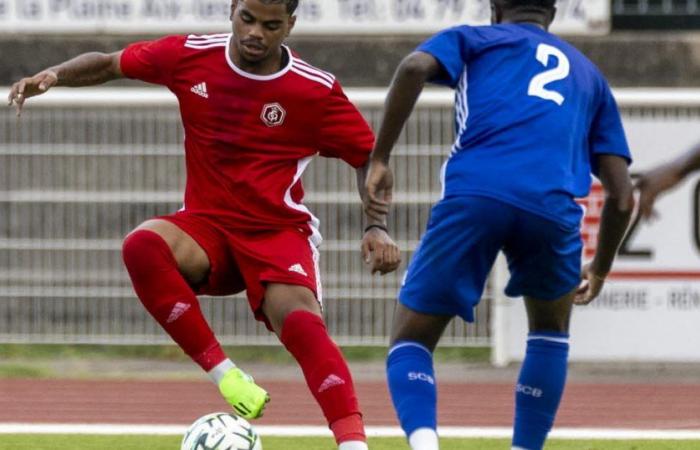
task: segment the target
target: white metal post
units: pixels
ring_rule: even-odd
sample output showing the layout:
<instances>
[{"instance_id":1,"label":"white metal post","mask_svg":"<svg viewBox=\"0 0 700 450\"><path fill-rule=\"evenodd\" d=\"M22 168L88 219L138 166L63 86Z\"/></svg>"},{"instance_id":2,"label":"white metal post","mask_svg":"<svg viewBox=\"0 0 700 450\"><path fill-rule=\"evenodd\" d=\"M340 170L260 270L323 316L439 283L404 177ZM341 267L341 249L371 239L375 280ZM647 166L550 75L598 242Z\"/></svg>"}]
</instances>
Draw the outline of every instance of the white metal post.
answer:
<instances>
[{"instance_id":1,"label":"white metal post","mask_svg":"<svg viewBox=\"0 0 700 450\"><path fill-rule=\"evenodd\" d=\"M508 299L503 292L508 279L508 272L506 260L504 254L500 252L492 272L492 286L493 292L491 326L492 347L491 358L492 364L497 367L506 367L510 361L508 348L509 336L509 325L508 308L510 304Z\"/></svg>"}]
</instances>

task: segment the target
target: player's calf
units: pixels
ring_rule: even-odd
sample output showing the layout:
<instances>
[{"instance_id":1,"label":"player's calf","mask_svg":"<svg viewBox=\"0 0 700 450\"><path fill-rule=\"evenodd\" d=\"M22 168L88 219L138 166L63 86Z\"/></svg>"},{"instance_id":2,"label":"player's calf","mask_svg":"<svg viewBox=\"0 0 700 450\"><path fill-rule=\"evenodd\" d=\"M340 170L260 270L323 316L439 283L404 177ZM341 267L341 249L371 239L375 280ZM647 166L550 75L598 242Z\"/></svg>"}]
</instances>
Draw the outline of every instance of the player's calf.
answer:
<instances>
[{"instance_id":1,"label":"player's calf","mask_svg":"<svg viewBox=\"0 0 700 450\"><path fill-rule=\"evenodd\" d=\"M139 229L128 235L123 244L122 256L136 292L143 305L180 347L207 372L226 359L225 355L203 315L198 301L194 292L179 271L177 263L170 248L163 238L154 231Z\"/></svg>"},{"instance_id":2,"label":"player's calf","mask_svg":"<svg viewBox=\"0 0 700 450\"><path fill-rule=\"evenodd\" d=\"M240 415L248 419L260 417L269 398L268 393L258 386L228 359L201 312L198 301L194 293L179 271L177 263L169 246L157 233L147 230L136 230L125 239L123 247L123 258L139 298L145 307L183 350L205 371L219 388L224 397Z\"/></svg>"},{"instance_id":3,"label":"player's calf","mask_svg":"<svg viewBox=\"0 0 700 450\"><path fill-rule=\"evenodd\" d=\"M413 450L436 450L440 447L438 443L436 410L437 404L437 394L432 355L429 349L420 343L413 341L397 341L389 351L386 368L390 394L401 425Z\"/></svg>"},{"instance_id":4,"label":"player's calf","mask_svg":"<svg viewBox=\"0 0 700 450\"><path fill-rule=\"evenodd\" d=\"M553 332L531 332L528 338L526 354L515 391L515 417L513 441L513 449L532 450L541 450L548 434L552 427L565 385L569 345L568 340L568 334Z\"/></svg>"},{"instance_id":5,"label":"player's calf","mask_svg":"<svg viewBox=\"0 0 700 450\"><path fill-rule=\"evenodd\" d=\"M321 317L308 311L299 310L291 313L285 318L280 335L280 340L299 363L311 392L319 404L332 430L340 450L366 450L366 435L352 378L348 367L339 349L331 339Z\"/></svg>"}]
</instances>

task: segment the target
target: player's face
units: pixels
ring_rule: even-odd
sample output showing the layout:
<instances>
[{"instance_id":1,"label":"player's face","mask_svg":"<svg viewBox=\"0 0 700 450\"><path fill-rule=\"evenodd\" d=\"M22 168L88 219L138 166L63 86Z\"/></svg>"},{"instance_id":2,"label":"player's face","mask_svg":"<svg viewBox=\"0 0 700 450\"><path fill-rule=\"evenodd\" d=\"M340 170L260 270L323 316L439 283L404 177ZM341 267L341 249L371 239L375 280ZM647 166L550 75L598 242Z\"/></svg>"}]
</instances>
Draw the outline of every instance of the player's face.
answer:
<instances>
[{"instance_id":1,"label":"player's face","mask_svg":"<svg viewBox=\"0 0 700 450\"><path fill-rule=\"evenodd\" d=\"M234 40L240 58L247 63L253 65L267 62L271 59L280 57L280 45L289 34L294 25L296 17L288 14L285 2L264 4L259 0L234 0L232 4L232 17Z\"/></svg>"}]
</instances>

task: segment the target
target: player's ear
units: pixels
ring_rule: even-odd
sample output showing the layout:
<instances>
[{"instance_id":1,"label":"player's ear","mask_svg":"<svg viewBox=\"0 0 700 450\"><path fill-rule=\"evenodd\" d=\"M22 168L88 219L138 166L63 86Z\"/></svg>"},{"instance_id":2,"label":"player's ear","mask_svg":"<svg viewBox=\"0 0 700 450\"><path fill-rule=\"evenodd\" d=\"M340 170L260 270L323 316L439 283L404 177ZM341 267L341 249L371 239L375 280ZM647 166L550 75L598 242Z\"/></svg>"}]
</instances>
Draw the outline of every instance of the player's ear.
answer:
<instances>
[{"instance_id":1,"label":"player's ear","mask_svg":"<svg viewBox=\"0 0 700 450\"><path fill-rule=\"evenodd\" d=\"M288 25L287 32L285 37L288 37L290 34L295 25L297 17L295 16L297 15L290 15L288 19Z\"/></svg>"},{"instance_id":2,"label":"player's ear","mask_svg":"<svg viewBox=\"0 0 700 450\"><path fill-rule=\"evenodd\" d=\"M500 7L495 1L491 1L490 5L491 9L491 22L492 24L496 24L501 23L502 19L502 11Z\"/></svg>"},{"instance_id":3,"label":"player's ear","mask_svg":"<svg viewBox=\"0 0 700 450\"><path fill-rule=\"evenodd\" d=\"M550 10L548 18L548 27L553 22L556 16L557 10L557 9L558 8L554 7Z\"/></svg>"}]
</instances>

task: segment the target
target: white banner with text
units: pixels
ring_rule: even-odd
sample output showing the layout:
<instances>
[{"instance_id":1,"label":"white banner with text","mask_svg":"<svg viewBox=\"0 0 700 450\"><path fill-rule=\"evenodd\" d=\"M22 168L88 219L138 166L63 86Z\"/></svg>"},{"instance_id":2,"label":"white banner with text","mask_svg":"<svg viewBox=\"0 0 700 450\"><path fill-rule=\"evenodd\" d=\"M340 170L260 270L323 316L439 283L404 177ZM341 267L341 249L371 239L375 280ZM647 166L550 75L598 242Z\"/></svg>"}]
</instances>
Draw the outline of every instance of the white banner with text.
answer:
<instances>
[{"instance_id":1,"label":"white banner with text","mask_svg":"<svg viewBox=\"0 0 700 450\"><path fill-rule=\"evenodd\" d=\"M700 362L700 176L692 176L676 189L659 199L657 206L658 218L650 222L636 221L622 246L610 277L600 297L586 307L575 307L571 327L571 357L572 361L651 362ZM672 112L668 114L637 114L623 118L635 161L631 170L638 173L671 159L700 141L700 120L697 115ZM499 300L501 308L498 328L506 330L503 344L507 350L500 353L501 363L512 360L520 360L524 357L527 322L523 301L507 299ZM594 253L603 190L597 183L586 202L587 214L583 229L586 259L590 259Z\"/></svg>"},{"instance_id":2,"label":"white banner with text","mask_svg":"<svg viewBox=\"0 0 700 450\"><path fill-rule=\"evenodd\" d=\"M231 0L0 0L0 33L131 33L138 34L208 32L223 32L231 29L229 21ZM295 34L430 34L447 27L460 24L488 24L490 16L490 0L300 0L297 12L298 19ZM558 16L552 31L565 34L601 34L610 31L610 2L606 0L558 0Z\"/></svg>"}]
</instances>

